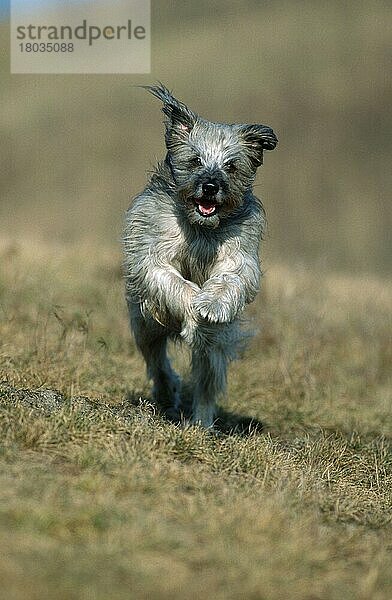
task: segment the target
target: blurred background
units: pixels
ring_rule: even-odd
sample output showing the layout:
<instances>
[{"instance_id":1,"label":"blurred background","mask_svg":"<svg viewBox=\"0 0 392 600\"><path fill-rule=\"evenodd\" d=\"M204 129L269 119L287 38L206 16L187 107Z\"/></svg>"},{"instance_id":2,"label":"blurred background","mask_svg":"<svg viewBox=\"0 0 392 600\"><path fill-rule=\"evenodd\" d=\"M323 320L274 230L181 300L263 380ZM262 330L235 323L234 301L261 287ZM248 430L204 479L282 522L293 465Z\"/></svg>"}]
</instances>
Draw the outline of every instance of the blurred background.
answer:
<instances>
[{"instance_id":1,"label":"blurred background","mask_svg":"<svg viewBox=\"0 0 392 600\"><path fill-rule=\"evenodd\" d=\"M220 0L152 0L152 71L150 75L10 75L7 11L2 8L0 67L1 71L0 240L37 239L73 244L81 240L104 246L119 247L124 212L132 196L141 190L156 159L164 157L163 128L159 102L136 86L160 80L198 113L213 121L261 122L273 126L281 142L275 152L267 153L257 180L256 193L262 197L270 226L264 247L264 268L273 262L299 263L337 270L385 274L391 270L392 247L391 164L391 83L390 76L392 3L384 1L358 1Z\"/></svg>"}]
</instances>

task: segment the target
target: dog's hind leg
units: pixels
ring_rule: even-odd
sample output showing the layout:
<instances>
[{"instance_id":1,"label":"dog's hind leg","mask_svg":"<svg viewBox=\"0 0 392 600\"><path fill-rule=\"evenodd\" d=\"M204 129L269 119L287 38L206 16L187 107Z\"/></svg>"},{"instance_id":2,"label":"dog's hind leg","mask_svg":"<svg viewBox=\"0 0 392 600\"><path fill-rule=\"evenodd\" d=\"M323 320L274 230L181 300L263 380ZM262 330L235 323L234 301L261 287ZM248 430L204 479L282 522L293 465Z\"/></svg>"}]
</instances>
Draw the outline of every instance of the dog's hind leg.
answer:
<instances>
[{"instance_id":1,"label":"dog's hind leg","mask_svg":"<svg viewBox=\"0 0 392 600\"><path fill-rule=\"evenodd\" d=\"M218 348L199 349L195 348L192 353L192 423L201 425L206 428L212 428L216 415L216 400L225 393L227 378L227 360L224 353Z\"/></svg>"},{"instance_id":2,"label":"dog's hind leg","mask_svg":"<svg viewBox=\"0 0 392 600\"><path fill-rule=\"evenodd\" d=\"M199 322L194 330L191 344L192 350L192 374L191 378L192 394L192 423L201 425L207 428L213 427L216 416L216 402L226 393L228 364L231 360L235 359L245 340L245 335L241 330L239 322L225 323Z\"/></svg>"},{"instance_id":3,"label":"dog's hind leg","mask_svg":"<svg viewBox=\"0 0 392 600\"><path fill-rule=\"evenodd\" d=\"M137 346L142 354L146 364L148 378L153 381L153 394L154 400L157 405L164 413L169 418L175 420L179 419L180 389L180 380L178 376L172 368L167 353L167 341L168 337L167 330L150 316L145 316L141 313L140 306L134 303L129 303L129 310L132 329Z\"/></svg>"}]
</instances>

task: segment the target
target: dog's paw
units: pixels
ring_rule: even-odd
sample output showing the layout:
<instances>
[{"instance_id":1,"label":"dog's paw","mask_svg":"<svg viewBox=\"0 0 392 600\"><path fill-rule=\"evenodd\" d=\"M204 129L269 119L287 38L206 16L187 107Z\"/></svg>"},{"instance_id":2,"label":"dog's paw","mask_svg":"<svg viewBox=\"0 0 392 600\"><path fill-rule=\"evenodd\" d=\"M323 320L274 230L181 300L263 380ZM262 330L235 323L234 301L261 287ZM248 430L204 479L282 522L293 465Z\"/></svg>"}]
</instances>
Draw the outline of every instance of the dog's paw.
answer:
<instances>
[{"instance_id":1,"label":"dog's paw","mask_svg":"<svg viewBox=\"0 0 392 600\"><path fill-rule=\"evenodd\" d=\"M202 292L194 299L192 305L197 315L203 319L213 323L224 323L231 322L236 316L229 303L207 292Z\"/></svg>"}]
</instances>

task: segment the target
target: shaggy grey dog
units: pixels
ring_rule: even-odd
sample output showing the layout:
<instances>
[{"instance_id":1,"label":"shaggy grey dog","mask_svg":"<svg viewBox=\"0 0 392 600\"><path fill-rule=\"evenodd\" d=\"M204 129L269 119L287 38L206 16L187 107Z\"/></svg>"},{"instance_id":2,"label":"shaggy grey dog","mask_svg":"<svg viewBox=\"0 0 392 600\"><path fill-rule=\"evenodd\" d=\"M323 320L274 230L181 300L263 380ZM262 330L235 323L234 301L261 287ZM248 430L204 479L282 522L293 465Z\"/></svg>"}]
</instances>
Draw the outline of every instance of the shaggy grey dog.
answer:
<instances>
[{"instance_id":1,"label":"shaggy grey dog","mask_svg":"<svg viewBox=\"0 0 392 600\"><path fill-rule=\"evenodd\" d=\"M192 364L190 385L192 406L191 422L209 428L213 426L216 415L216 400L225 392L228 362L234 357L243 338L239 326L239 317L247 304L253 301L259 289L260 272L258 250L265 223L264 211L261 203L251 192L257 168L263 163L263 151L275 149L278 140L270 127L257 124L225 124L209 122L196 114L161 85L146 88L162 101L165 117L167 154L165 160L157 165L145 190L135 198L126 215L126 228L124 237L126 293L132 328L136 342L146 362L148 375L153 381L154 398L172 418L180 411L180 380L170 365L166 348L168 338L185 341L192 349Z\"/></svg>"}]
</instances>

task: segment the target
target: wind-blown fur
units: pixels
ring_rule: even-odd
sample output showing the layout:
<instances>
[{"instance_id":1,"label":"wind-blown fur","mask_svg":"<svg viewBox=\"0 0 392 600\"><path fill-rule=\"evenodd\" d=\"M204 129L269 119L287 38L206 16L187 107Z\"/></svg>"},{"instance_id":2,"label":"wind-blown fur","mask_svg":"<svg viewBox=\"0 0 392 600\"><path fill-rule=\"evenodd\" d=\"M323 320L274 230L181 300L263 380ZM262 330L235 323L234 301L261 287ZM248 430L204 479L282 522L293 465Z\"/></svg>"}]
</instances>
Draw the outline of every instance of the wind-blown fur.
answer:
<instances>
[{"instance_id":1,"label":"wind-blown fur","mask_svg":"<svg viewBox=\"0 0 392 600\"><path fill-rule=\"evenodd\" d=\"M145 190L135 198L127 213L124 239L126 296L135 340L146 362L148 375L154 382L154 398L172 416L180 414L180 383L168 360L166 346L168 338L185 341L192 349L191 389L192 393L192 422L212 428L216 414L216 400L225 392L228 362L234 357L241 340L239 317L245 306L255 298L260 282L258 250L265 223L264 211L261 202L251 193L257 167L262 164L263 150L271 150L277 145L277 138L269 126L253 124L249 125L212 123L198 116L161 85L146 88L162 101L165 118L167 155L164 161L158 164Z\"/></svg>"}]
</instances>

